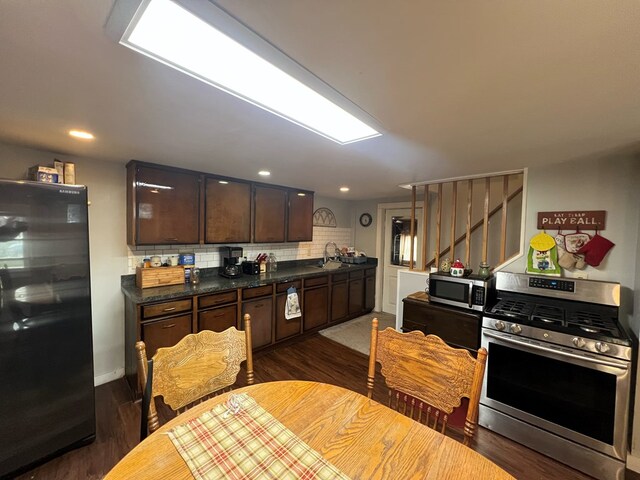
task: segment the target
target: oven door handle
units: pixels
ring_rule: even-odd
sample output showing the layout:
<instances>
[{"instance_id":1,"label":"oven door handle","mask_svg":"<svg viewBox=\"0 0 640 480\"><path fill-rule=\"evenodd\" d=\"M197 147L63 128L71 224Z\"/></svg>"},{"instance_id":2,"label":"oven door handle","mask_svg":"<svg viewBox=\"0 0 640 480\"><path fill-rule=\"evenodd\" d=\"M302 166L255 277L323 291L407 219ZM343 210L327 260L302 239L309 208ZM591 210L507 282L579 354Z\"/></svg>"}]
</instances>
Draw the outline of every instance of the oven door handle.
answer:
<instances>
[{"instance_id":1,"label":"oven door handle","mask_svg":"<svg viewBox=\"0 0 640 480\"><path fill-rule=\"evenodd\" d=\"M483 331L483 335L492 338L503 341L506 343L510 343L528 347L533 350L539 350L570 358L620 369L627 371L629 369L629 365L623 362L619 362L612 360L603 360L589 357L585 357L575 354L539 345L532 345L531 343L524 341L515 339L491 332L487 331Z\"/></svg>"},{"instance_id":2,"label":"oven door handle","mask_svg":"<svg viewBox=\"0 0 640 480\"><path fill-rule=\"evenodd\" d=\"M473 307L473 287L474 287L473 283L469 283L468 298L468 305L469 309L472 309Z\"/></svg>"}]
</instances>

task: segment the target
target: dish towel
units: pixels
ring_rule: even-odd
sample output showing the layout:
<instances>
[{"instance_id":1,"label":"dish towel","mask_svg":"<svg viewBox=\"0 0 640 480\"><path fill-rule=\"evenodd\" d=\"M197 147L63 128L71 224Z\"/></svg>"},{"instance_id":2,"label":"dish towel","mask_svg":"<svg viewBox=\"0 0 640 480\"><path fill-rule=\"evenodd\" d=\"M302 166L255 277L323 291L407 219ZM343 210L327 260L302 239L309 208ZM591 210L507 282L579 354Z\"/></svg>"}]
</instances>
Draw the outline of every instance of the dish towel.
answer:
<instances>
[{"instance_id":1,"label":"dish towel","mask_svg":"<svg viewBox=\"0 0 640 480\"><path fill-rule=\"evenodd\" d=\"M285 306L285 319L288 320L299 317L301 317L301 313L298 296L295 287L290 287L287 291L288 294Z\"/></svg>"},{"instance_id":2,"label":"dish towel","mask_svg":"<svg viewBox=\"0 0 640 480\"><path fill-rule=\"evenodd\" d=\"M197 480L301 480L350 480L348 477L288 429L247 394L231 395L225 404L219 404L209 411L168 432L169 437Z\"/></svg>"}]
</instances>

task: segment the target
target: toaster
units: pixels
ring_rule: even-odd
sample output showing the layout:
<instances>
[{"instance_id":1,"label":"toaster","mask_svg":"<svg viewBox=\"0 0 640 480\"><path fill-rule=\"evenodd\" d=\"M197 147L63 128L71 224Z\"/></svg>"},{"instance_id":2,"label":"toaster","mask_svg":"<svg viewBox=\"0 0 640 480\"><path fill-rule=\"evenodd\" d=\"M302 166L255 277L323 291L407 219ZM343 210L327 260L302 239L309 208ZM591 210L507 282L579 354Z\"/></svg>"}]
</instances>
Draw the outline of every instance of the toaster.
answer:
<instances>
[{"instance_id":1,"label":"toaster","mask_svg":"<svg viewBox=\"0 0 640 480\"><path fill-rule=\"evenodd\" d=\"M242 270L244 274L254 275L258 275L260 272L259 263L254 261L244 261L242 264Z\"/></svg>"}]
</instances>

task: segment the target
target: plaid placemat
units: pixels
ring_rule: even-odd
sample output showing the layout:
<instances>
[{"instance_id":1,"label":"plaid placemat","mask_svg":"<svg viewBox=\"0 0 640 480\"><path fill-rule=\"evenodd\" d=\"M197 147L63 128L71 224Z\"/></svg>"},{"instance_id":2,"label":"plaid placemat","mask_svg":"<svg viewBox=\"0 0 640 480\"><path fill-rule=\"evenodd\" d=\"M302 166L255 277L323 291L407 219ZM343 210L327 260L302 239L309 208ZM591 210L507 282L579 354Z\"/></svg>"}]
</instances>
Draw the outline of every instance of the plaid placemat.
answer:
<instances>
[{"instance_id":1,"label":"plaid placemat","mask_svg":"<svg viewBox=\"0 0 640 480\"><path fill-rule=\"evenodd\" d=\"M342 479L350 479L284 426L247 394L232 395L227 403L218 405L211 410L194 419L169 431L168 435L196 479L208 480L221 479L274 479L281 480Z\"/></svg>"}]
</instances>

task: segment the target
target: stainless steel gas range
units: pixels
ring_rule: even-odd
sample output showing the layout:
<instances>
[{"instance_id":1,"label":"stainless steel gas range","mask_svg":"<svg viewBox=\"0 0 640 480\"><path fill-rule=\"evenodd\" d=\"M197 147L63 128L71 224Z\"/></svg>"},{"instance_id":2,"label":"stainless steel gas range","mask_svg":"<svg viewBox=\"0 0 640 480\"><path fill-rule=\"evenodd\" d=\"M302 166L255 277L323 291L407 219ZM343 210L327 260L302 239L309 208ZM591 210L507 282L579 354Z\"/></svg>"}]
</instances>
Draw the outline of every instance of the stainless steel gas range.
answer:
<instances>
[{"instance_id":1,"label":"stainless steel gas range","mask_svg":"<svg viewBox=\"0 0 640 480\"><path fill-rule=\"evenodd\" d=\"M498 272L496 276L496 298L488 304L483 317L481 343L489 352L479 414L479 424L599 479L623 479L626 460L632 368L632 337L619 323L620 287L618 283L547 277Z\"/></svg>"}]
</instances>

